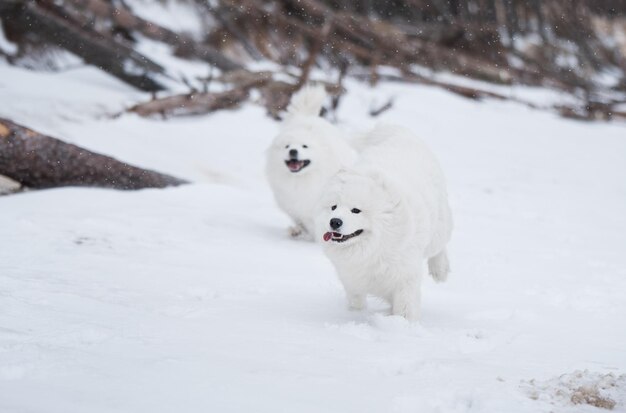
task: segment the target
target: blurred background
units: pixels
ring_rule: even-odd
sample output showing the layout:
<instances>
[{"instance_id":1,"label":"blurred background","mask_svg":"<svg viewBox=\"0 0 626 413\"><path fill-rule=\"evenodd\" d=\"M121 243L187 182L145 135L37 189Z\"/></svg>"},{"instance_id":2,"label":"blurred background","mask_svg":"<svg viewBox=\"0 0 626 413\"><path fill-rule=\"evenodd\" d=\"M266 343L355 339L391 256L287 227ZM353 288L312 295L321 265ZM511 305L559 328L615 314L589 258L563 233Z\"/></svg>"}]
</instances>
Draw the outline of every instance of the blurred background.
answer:
<instances>
[{"instance_id":1,"label":"blurred background","mask_svg":"<svg viewBox=\"0 0 626 413\"><path fill-rule=\"evenodd\" d=\"M575 0L553 1L527 0L366 0L344 1L308 0L215 0L211 1L189 0L3 0L0 4L0 18L4 39L0 44L0 56L10 64L35 70L60 71L81 61L105 71L138 89L146 91L176 90L182 83L190 91L202 91L209 82L231 85L234 91L215 106L233 106L247 99L250 89L260 90L261 102L274 117L284 108L292 92L307 81L312 67L332 73L324 80L340 95L343 77L348 76L374 84L382 78L393 81L435 84L471 98L479 98L488 92L432 79L431 72L445 72L498 84L540 85L564 91L574 98L568 103L555 108L561 115L582 119L607 119L626 116L623 104L626 87L626 0ZM155 55L156 43L168 47L177 59L206 63L206 73L186 75L180 67Z\"/></svg>"}]
</instances>

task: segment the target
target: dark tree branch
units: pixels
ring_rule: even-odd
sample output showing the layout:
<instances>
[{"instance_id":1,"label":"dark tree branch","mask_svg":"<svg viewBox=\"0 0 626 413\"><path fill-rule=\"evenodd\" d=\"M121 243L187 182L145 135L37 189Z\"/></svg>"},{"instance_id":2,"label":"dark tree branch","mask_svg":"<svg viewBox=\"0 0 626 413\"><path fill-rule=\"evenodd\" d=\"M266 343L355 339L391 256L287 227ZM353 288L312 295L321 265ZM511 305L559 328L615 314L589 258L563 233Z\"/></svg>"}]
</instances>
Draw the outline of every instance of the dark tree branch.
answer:
<instances>
[{"instance_id":1,"label":"dark tree branch","mask_svg":"<svg viewBox=\"0 0 626 413\"><path fill-rule=\"evenodd\" d=\"M0 174L10 178L24 186L38 189L68 186L84 186L131 190L146 188L161 188L183 184L187 181L127 164L110 157L92 152L77 146L34 131L9 120L0 118Z\"/></svg>"},{"instance_id":2,"label":"dark tree branch","mask_svg":"<svg viewBox=\"0 0 626 413\"><path fill-rule=\"evenodd\" d=\"M145 117L159 116L165 118L172 116L187 116L204 115L222 109L231 108L235 107L248 98L248 94L247 90L239 89L234 89L229 91L220 93L194 93L182 95L177 95L153 100L133 106L127 111L136 113L140 116Z\"/></svg>"},{"instance_id":3,"label":"dark tree branch","mask_svg":"<svg viewBox=\"0 0 626 413\"><path fill-rule=\"evenodd\" d=\"M156 78L164 75L164 69L144 56L136 52L131 48L111 38L107 38L87 27L83 27L67 17L63 10L52 2L47 1L40 3L31 1L0 3L0 11L7 15L10 26L25 28L32 34L38 35L42 42L63 48L82 58L85 62L106 71L114 76L135 87L147 91L153 91L165 89Z\"/></svg>"},{"instance_id":4,"label":"dark tree branch","mask_svg":"<svg viewBox=\"0 0 626 413\"><path fill-rule=\"evenodd\" d=\"M203 60L225 71L241 69L241 65L224 56L221 52L207 45L199 43L185 35L177 33L149 21L143 19L133 14L129 9L119 6L115 6L110 2L102 0L67 0L76 6L87 10L101 18L108 18L112 19L114 23L128 31L136 31L151 39L163 42L173 46L178 54Z\"/></svg>"}]
</instances>

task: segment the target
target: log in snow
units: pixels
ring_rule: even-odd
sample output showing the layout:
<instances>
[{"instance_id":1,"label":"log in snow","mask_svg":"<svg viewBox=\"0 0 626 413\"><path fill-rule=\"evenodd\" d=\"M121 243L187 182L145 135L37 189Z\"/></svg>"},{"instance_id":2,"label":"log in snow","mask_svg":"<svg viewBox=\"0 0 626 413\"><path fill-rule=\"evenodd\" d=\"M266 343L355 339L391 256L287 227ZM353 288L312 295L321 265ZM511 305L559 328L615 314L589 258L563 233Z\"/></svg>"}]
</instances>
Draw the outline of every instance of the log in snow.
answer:
<instances>
[{"instance_id":1,"label":"log in snow","mask_svg":"<svg viewBox=\"0 0 626 413\"><path fill-rule=\"evenodd\" d=\"M0 175L4 175L26 187L39 189L66 186L85 186L132 190L146 188L160 188L184 184L186 181L156 172L140 168L118 161L113 158L92 152L72 144L39 133L0 117Z\"/></svg>"},{"instance_id":2,"label":"log in snow","mask_svg":"<svg viewBox=\"0 0 626 413\"><path fill-rule=\"evenodd\" d=\"M138 104L130 108L128 112L133 112L143 117L160 116L165 118L169 116L183 116L204 115L220 109L231 108L235 107L248 98L248 94L247 90L239 89L235 89L220 93L194 93L170 96Z\"/></svg>"}]
</instances>

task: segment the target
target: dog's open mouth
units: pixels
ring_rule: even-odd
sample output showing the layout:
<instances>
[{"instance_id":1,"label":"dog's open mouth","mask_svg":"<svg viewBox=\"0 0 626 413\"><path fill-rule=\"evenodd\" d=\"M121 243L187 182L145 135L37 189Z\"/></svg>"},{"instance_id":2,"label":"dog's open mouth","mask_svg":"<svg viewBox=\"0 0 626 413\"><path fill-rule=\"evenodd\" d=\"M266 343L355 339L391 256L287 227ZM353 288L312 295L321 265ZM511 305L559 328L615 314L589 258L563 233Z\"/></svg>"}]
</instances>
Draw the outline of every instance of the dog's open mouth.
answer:
<instances>
[{"instance_id":1,"label":"dog's open mouth","mask_svg":"<svg viewBox=\"0 0 626 413\"><path fill-rule=\"evenodd\" d=\"M328 241L331 240L335 242L341 243L360 235L363 231L364 230L360 229L350 234L344 235L340 233L336 232L326 232L323 237L324 241Z\"/></svg>"},{"instance_id":2,"label":"dog's open mouth","mask_svg":"<svg viewBox=\"0 0 626 413\"><path fill-rule=\"evenodd\" d=\"M303 160L292 159L285 161L285 163L291 172L298 172L310 164L310 160Z\"/></svg>"}]
</instances>

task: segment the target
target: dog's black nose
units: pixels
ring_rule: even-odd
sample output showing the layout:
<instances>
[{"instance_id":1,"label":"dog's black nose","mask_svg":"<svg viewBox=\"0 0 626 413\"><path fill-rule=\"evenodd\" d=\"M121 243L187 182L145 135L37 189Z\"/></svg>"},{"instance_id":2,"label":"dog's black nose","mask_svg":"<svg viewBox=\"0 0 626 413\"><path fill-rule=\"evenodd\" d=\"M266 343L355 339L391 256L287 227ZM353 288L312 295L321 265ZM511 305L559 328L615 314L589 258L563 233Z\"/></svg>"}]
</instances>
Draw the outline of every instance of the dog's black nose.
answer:
<instances>
[{"instance_id":1,"label":"dog's black nose","mask_svg":"<svg viewBox=\"0 0 626 413\"><path fill-rule=\"evenodd\" d=\"M341 227L343 223L341 219L337 218L333 218L330 220L330 224L331 228L335 230Z\"/></svg>"},{"instance_id":2,"label":"dog's black nose","mask_svg":"<svg viewBox=\"0 0 626 413\"><path fill-rule=\"evenodd\" d=\"M293 158L297 159L298 157L298 151L295 149L291 149L289 152L290 159L291 158Z\"/></svg>"}]
</instances>

